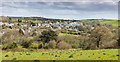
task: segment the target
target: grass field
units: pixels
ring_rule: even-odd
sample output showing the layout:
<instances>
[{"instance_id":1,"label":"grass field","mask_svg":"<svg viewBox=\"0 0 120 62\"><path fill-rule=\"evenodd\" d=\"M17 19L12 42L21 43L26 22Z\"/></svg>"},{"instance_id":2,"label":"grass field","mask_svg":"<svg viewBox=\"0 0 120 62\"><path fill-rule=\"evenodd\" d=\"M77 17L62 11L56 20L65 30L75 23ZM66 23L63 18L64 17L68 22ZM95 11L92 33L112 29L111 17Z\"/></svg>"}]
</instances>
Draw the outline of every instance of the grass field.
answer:
<instances>
[{"instance_id":1,"label":"grass field","mask_svg":"<svg viewBox=\"0 0 120 62\"><path fill-rule=\"evenodd\" d=\"M118 49L102 49L100 50L68 50L64 51L66 50L62 51L61 50L57 51L46 51L32 52L3 52L2 55L2 59L5 60L118 60L119 55L118 54Z\"/></svg>"},{"instance_id":2,"label":"grass field","mask_svg":"<svg viewBox=\"0 0 120 62\"><path fill-rule=\"evenodd\" d=\"M1 62L2 58L2 49L1 51L2 46L0 44L0 62Z\"/></svg>"},{"instance_id":3,"label":"grass field","mask_svg":"<svg viewBox=\"0 0 120 62\"><path fill-rule=\"evenodd\" d=\"M0 52L0 62L2 61L2 52Z\"/></svg>"},{"instance_id":4,"label":"grass field","mask_svg":"<svg viewBox=\"0 0 120 62\"><path fill-rule=\"evenodd\" d=\"M102 21L103 20L99 21L102 23L114 25L112 26L115 28L119 27L118 26L118 20L110 20Z\"/></svg>"}]
</instances>

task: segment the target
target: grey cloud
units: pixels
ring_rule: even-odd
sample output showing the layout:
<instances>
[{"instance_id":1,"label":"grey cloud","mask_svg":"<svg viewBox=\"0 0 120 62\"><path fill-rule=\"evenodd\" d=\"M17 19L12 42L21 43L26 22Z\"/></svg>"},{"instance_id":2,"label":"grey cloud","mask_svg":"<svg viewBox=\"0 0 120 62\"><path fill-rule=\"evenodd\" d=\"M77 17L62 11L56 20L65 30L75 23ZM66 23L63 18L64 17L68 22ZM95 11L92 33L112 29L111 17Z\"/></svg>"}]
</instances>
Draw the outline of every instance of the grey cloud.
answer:
<instances>
[{"instance_id":1,"label":"grey cloud","mask_svg":"<svg viewBox=\"0 0 120 62\"><path fill-rule=\"evenodd\" d=\"M102 1L104 2L100 2L99 0L99 2L94 0L95 2L92 1L91 3L90 0L86 0L85 2L85 0L81 2L29 2L31 1L27 2L4 2L2 8L3 6L3 11L4 9L3 14L6 15L11 15L20 16L18 15L27 16L31 16L33 15L42 16L54 18L65 18L74 19L74 18L76 19L85 18L83 17L90 18L88 17L92 18L94 17L99 18L97 17L102 18L102 17L109 18L117 18L117 4L111 0L108 1L112 1L110 2L107 1L109 0L104 0L107 2Z\"/></svg>"},{"instance_id":2,"label":"grey cloud","mask_svg":"<svg viewBox=\"0 0 120 62\"><path fill-rule=\"evenodd\" d=\"M118 2L120 0L2 0L4 1L0 1L3 2Z\"/></svg>"}]
</instances>

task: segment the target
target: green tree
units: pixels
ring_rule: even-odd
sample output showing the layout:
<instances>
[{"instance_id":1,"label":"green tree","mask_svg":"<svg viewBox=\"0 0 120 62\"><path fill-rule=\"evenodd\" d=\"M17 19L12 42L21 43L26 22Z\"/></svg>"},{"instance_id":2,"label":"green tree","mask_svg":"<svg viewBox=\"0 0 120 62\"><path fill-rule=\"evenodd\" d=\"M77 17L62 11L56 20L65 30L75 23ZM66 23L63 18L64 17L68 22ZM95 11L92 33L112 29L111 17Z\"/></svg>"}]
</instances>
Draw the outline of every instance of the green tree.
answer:
<instances>
[{"instance_id":1,"label":"green tree","mask_svg":"<svg viewBox=\"0 0 120 62\"><path fill-rule=\"evenodd\" d=\"M12 46L11 44L11 48L15 48L18 47L16 42L13 42Z\"/></svg>"},{"instance_id":2,"label":"green tree","mask_svg":"<svg viewBox=\"0 0 120 62\"><path fill-rule=\"evenodd\" d=\"M12 49L18 47L17 45L18 44L14 42L11 44L4 44L2 48L4 50L8 49Z\"/></svg>"},{"instance_id":3,"label":"green tree","mask_svg":"<svg viewBox=\"0 0 120 62\"><path fill-rule=\"evenodd\" d=\"M90 39L90 44L92 48L96 48L94 47L99 48L105 48L113 46L110 44L113 44L113 32L112 34L111 30L104 26L99 26L101 27L98 27L91 32Z\"/></svg>"},{"instance_id":4,"label":"green tree","mask_svg":"<svg viewBox=\"0 0 120 62\"><path fill-rule=\"evenodd\" d=\"M19 33L23 34L24 36L24 33L22 29L19 29Z\"/></svg>"},{"instance_id":5,"label":"green tree","mask_svg":"<svg viewBox=\"0 0 120 62\"><path fill-rule=\"evenodd\" d=\"M22 22L22 20L20 19L18 19L18 22Z\"/></svg>"},{"instance_id":6,"label":"green tree","mask_svg":"<svg viewBox=\"0 0 120 62\"><path fill-rule=\"evenodd\" d=\"M9 17L9 22L8 20L9 24L11 20L12 22L12 18L10 17Z\"/></svg>"},{"instance_id":7,"label":"green tree","mask_svg":"<svg viewBox=\"0 0 120 62\"><path fill-rule=\"evenodd\" d=\"M40 37L43 42L47 43L51 40L57 40L57 36L58 36L56 32L51 30L47 31L43 31L41 36Z\"/></svg>"},{"instance_id":8,"label":"green tree","mask_svg":"<svg viewBox=\"0 0 120 62\"><path fill-rule=\"evenodd\" d=\"M79 27L78 25L78 30L80 31L84 31L86 29L84 27L80 25Z\"/></svg>"},{"instance_id":9,"label":"green tree","mask_svg":"<svg viewBox=\"0 0 120 62\"><path fill-rule=\"evenodd\" d=\"M29 46L33 43L30 41L24 41L21 45L25 48L31 47Z\"/></svg>"},{"instance_id":10,"label":"green tree","mask_svg":"<svg viewBox=\"0 0 120 62\"><path fill-rule=\"evenodd\" d=\"M32 22L31 23L32 26L36 26L36 24Z\"/></svg>"},{"instance_id":11,"label":"green tree","mask_svg":"<svg viewBox=\"0 0 120 62\"><path fill-rule=\"evenodd\" d=\"M36 43L32 43L30 46L30 48L38 49L38 44Z\"/></svg>"}]
</instances>

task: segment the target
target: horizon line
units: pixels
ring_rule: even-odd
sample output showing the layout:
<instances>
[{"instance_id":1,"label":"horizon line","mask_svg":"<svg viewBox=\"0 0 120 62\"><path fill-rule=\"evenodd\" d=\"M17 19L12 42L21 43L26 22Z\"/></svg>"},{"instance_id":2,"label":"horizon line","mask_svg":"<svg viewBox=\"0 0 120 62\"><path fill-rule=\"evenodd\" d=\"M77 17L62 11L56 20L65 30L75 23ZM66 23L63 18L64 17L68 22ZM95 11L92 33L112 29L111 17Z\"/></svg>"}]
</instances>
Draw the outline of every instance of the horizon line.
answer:
<instances>
[{"instance_id":1,"label":"horizon line","mask_svg":"<svg viewBox=\"0 0 120 62\"><path fill-rule=\"evenodd\" d=\"M5 17L38 17L50 19L56 19L69 20L80 20L93 19L106 19L115 20L119 20L120 19L115 19L111 18L113 19L107 18L88 18L84 19L86 18L82 19L70 19L58 18L47 17L39 16L2 16ZM0 17L2 17L1 15Z\"/></svg>"}]
</instances>

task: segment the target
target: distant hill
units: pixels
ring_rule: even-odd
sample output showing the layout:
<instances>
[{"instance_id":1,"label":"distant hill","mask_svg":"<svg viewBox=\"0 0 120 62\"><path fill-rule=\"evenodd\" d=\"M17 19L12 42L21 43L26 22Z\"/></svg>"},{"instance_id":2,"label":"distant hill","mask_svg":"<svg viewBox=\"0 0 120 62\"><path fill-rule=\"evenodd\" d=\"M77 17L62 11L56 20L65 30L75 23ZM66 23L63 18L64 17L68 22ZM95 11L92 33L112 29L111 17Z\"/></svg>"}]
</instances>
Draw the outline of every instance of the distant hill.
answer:
<instances>
[{"instance_id":1,"label":"distant hill","mask_svg":"<svg viewBox=\"0 0 120 62\"><path fill-rule=\"evenodd\" d=\"M55 21L79 21L77 20L71 20L59 19L46 18L42 17L7 17L9 16L5 17L7 16L1 16L0 18L2 18L4 22L5 21L9 21L7 20L16 21L19 19L21 19L27 21L48 21L46 20Z\"/></svg>"},{"instance_id":2,"label":"distant hill","mask_svg":"<svg viewBox=\"0 0 120 62\"><path fill-rule=\"evenodd\" d=\"M20 19L28 21L30 20L33 21L44 21L48 20L53 21L95 21L99 20L108 21L109 20L110 22L110 19L89 19L77 20L71 20L59 19L48 18L40 17L16 17L4 16L0 16L0 21L1 19L6 20L10 20L11 19L13 21L17 21L17 19Z\"/></svg>"}]
</instances>

